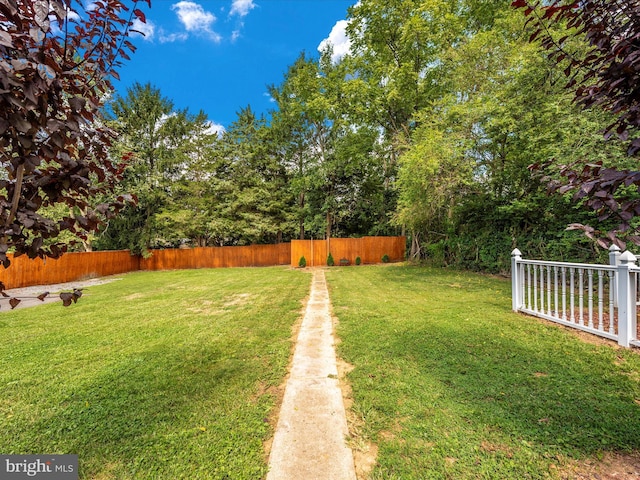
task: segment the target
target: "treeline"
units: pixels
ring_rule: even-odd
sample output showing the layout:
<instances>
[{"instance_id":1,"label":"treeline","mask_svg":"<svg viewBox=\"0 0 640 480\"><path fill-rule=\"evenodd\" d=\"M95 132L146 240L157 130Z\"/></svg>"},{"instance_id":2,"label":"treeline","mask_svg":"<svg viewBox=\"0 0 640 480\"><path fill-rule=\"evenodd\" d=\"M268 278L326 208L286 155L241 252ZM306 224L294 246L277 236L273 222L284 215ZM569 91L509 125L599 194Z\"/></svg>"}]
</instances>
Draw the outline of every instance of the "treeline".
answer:
<instances>
[{"instance_id":1,"label":"treeline","mask_svg":"<svg viewBox=\"0 0 640 480\"><path fill-rule=\"evenodd\" d=\"M151 85L135 85L124 95L115 97L109 108L109 124L120 134L112 154L129 162L120 190L135 194L139 202L108 223L92 242L94 248L125 248L144 253L147 249L182 245L234 245L281 242L294 238L407 234L411 259L494 272L508 270L510 251L517 246L526 256L579 261L604 255L579 232L565 230L570 223L598 223L591 213L566 195L547 196L543 175L556 176L553 165L599 160L622 168L628 160L621 145L603 140L602 132L613 120L599 109L584 111L572 103L572 93L565 88L564 66L548 60L547 53L530 40L523 13L512 8L510 0L361 0L349 10L347 33L351 43L350 53L338 59L329 48L318 58L302 53L279 84L269 87L275 108L266 116L258 116L248 107L239 110L236 121L221 135L213 132L204 114L178 110ZM555 159L543 173L528 168ZM586 50L577 39L571 51Z\"/></svg>"}]
</instances>

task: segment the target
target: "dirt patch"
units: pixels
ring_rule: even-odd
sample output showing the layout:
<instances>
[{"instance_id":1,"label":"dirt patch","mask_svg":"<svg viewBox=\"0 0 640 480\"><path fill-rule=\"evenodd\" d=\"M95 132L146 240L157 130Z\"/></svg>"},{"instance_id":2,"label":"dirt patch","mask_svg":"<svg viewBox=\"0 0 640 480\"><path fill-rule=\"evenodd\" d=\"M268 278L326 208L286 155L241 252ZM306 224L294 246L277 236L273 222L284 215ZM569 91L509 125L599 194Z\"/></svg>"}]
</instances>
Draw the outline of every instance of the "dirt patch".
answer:
<instances>
[{"instance_id":1,"label":"dirt patch","mask_svg":"<svg viewBox=\"0 0 640 480\"><path fill-rule=\"evenodd\" d=\"M225 312L217 307L217 303L209 300L205 300L200 302L199 302L194 306L186 306L186 310L193 313L204 315L219 315ZM191 305L191 303L188 304Z\"/></svg>"},{"instance_id":2,"label":"dirt patch","mask_svg":"<svg viewBox=\"0 0 640 480\"><path fill-rule=\"evenodd\" d=\"M534 318L542 323L562 329L577 337L584 342L599 346L603 346L605 345L619 348L623 348L618 345L616 341L603 337L575 328L551 321L543 318L537 317L523 313L520 314L530 319ZM605 330L608 330L609 320L608 314L605 314ZM635 348L628 349L624 349L640 353L640 348ZM638 328L640 332L640 322L638 322ZM616 320L615 325L617 331L617 322Z\"/></svg>"},{"instance_id":3,"label":"dirt patch","mask_svg":"<svg viewBox=\"0 0 640 480\"><path fill-rule=\"evenodd\" d=\"M567 467L561 468L559 472L560 478L570 480L638 480L640 477L640 453L630 454L611 453L607 452L603 456L602 460L591 460L580 462L576 462Z\"/></svg>"},{"instance_id":4,"label":"dirt patch","mask_svg":"<svg viewBox=\"0 0 640 480\"><path fill-rule=\"evenodd\" d=\"M224 307L241 306L247 304L251 300L252 295L247 293L242 293L236 294L230 296L225 299Z\"/></svg>"},{"instance_id":5,"label":"dirt patch","mask_svg":"<svg viewBox=\"0 0 640 480\"><path fill-rule=\"evenodd\" d=\"M127 301L137 300L143 298L145 295L141 293L137 292L139 293L134 293L122 298Z\"/></svg>"},{"instance_id":6,"label":"dirt patch","mask_svg":"<svg viewBox=\"0 0 640 480\"><path fill-rule=\"evenodd\" d=\"M489 453L500 453L504 454L508 458L513 458L513 453L512 449L508 446L502 444L498 444L486 441L481 442L481 449Z\"/></svg>"}]
</instances>

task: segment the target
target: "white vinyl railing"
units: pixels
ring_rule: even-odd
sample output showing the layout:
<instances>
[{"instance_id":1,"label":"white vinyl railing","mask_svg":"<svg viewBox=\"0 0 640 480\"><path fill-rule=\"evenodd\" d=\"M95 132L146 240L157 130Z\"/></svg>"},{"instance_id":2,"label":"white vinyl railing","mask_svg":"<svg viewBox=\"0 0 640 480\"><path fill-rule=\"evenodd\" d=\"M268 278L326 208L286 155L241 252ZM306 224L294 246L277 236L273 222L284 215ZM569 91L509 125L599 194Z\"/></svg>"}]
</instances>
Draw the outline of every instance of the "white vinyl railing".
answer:
<instances>
[{"instance_id":1,"label":"white vinyl railing","mask_svg":"<svg viewBox=\"0 0 640 480\"><path fill-rule=\"evenodd\" d=\"M637 277L640 270L636 264L636 257L628 251L621 254L619 249L614 246L610 249L610 265L599 265L559 262L552 262L523 259L519 250L515 249L512 253L512 309L617 341L622 346L640 346L637 333Z\"/></svg>"}]
</instances>

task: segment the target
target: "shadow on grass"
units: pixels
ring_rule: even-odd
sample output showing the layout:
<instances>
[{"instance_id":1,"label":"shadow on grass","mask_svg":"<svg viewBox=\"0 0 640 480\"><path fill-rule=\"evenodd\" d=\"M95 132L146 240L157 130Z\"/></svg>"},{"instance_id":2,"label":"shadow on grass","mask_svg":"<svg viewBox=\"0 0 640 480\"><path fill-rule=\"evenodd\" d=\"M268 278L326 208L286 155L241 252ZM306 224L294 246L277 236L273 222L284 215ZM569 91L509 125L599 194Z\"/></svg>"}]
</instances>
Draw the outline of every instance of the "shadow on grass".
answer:
<instances>
[{"instance_id":1,"label":"shadow on grass","mask_svg":"<svg viewBox=\"0 0 640 480\"><path fill-rule=\"evenodd\" d=\"M254 382L249 374L251 365L240 360L225 358L214 348L185 349L168 347L149 350L126 358L92 377L92 381L68 393L59 406L31 426L35 445L52 444L57 449L79 454L82 479L103 475L107 478L258 478L264 473L260 456L262 439L268 428L263 420L265 407L250 399L247 394Z\"/></svg>"},{"instance_id":2,"label":"shadow on grass","mask_svg":"<svg viewBox=\"0 0 640 480\"><path fill-rule=\"evenodd\" d=\"M470 422L497 428L508 434L540 445L557 446L572 453L593 454L601 450L629 451L640 447L640 406L633 400L639 385L629 375L619 372L606 360L595 361L594 357L601 355L596 348L575 346L568 342L565 351L550 351L558 345L546 345L544 341L532 348L520 339L495 339L485 330L466 324L459 327L437 327L432 324L428 329L415 329L403 332L396 337L396 349L402 349L416 362L416 366L441 385L451 400L464 402L471 411ZM534 338L528 337L528 341L535 342Z\"/></svg>"},{"instance_id":3,"label":"shadow on grass","mask_svg":"<svg viewBox=\"0 0 640 480\"><path fill-rule=\"evenodd\" d=\"M379 446L378 467L371 478L428 478L477 479L563 478L557 467L571 468L571 459L599 456L603 451L636 452L640 445L640 354L611 345L595 345L584 342L563 328L511 312L509 284L504 280L461 272L412 267L371 270L365 273L329 276L333 306L339 319L340 355L356 367L349 375L353 389L355 413L363 420L363 432Z\"/></svg>"}]
</instances>

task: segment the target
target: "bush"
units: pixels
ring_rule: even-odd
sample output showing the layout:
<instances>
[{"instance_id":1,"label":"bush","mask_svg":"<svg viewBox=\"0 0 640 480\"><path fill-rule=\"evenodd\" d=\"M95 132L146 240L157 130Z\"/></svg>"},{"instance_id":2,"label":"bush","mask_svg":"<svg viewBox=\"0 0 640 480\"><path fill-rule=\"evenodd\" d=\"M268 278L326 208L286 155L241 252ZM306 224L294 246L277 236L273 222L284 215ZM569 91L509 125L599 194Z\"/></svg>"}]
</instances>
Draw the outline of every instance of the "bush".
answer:
<instances>
[{"instance_id":1,"label":"bush","mask_svg":"<svg viewBox=\"0 0 640 480\"><path fill-rule=\"evenodd\" d=\"M302 256L299 261L298 264L299 267L301 268L305 268L306 266L306 260L304 256Z\"/></svg>"},{"instance_id":2,"label":"bush","mask_svg":"<svg viewBox=\"0 0 640 480\"><path fill-rule=\"evenodd\" d=\"M386 254L384 254L381 259L383 263L389 263L390 260L388 255Z\"/></svg>"},{"instance_id":3,"label":"bush","mask_svg":"<svg viewBox=\"0 0 640 480\"><path fill-rule=\"evenodd\" d=\"M361 263L361 259L358 255L355 260L355 264L358 265L362 264Z\"/></svg>"},{"instance_id":4,"label":"bush","mask_svg":"<svg viewBox=\"0 0 640 480\"><path fill-rule=\"evenodd\" d=\"M327 259L327 265L330 266L334 266L335 264L334 259L331 253L329 253Z\"/></svg>"}]
</instances>

